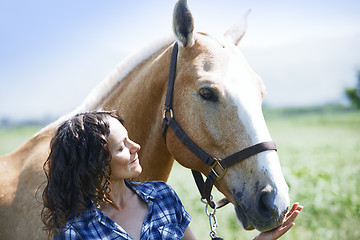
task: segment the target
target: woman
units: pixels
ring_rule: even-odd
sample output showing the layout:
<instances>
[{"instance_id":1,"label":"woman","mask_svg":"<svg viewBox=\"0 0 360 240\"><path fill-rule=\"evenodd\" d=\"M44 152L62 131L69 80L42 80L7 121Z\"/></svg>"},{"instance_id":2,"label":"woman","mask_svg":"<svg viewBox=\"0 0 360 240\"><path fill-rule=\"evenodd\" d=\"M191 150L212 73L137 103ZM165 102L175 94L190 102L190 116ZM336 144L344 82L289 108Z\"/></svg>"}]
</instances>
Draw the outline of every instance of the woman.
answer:
<instances>
[{"instance_id":1,"label":"woman","mask_svg":"<svg viewBox=\"0 0 360 240\"><path fill-rule=\"evenodd\" d=\"M62 124L53 138L50 145L51 151L47 160L44 165L44 170L47 177L47 184L43 193L44 207L41 215L47 231L49 238L64 239L196 239L189 227L191 218L184 208L175 192L166 183L157 181L135 184L125 180L139 176L142 170L137 153L140 149L139 145L129 139L127 132L123 125L123 120L111 112L89 112L76 115ZM287 231L294 224L293 222L302 207L295 204L283 225L272 232L259 234L256 239L276 239Z\"/></svg>"}]
</instances>

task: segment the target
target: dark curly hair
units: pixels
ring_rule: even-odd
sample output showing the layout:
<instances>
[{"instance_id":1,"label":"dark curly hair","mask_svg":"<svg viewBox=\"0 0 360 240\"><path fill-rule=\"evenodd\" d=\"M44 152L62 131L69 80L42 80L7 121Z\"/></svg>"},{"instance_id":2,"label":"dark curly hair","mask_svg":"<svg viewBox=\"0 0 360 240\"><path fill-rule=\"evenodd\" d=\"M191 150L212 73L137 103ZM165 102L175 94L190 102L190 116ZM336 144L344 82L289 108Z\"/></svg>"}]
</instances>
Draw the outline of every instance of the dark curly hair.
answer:
<instances>
[{"instance_id":1,"label":"dark curly hair","mask_svg":"<svg viewBox=\"0 0 360 240\"><path fill-rule=\"evenodd\" d=\"M84 210L90 208L100 208L100 203L109 201L106 194L110 192L109 186L111 170L109 164L111 160L111 155L108 148L107 137L110 133L108 118L113 117L117 119L123 124L123 120L117 116L114 112L107 112L88 112L78 114L61 124L51 141L50 146L50 153L43 167L47 178L46 185L42 195L44 205L41 215L42 220L45 225L44 230L48 230L48 237L50 238L57 235L66 225L67 221L71 218L76 218Z\"/></svg>"}]
</instances>

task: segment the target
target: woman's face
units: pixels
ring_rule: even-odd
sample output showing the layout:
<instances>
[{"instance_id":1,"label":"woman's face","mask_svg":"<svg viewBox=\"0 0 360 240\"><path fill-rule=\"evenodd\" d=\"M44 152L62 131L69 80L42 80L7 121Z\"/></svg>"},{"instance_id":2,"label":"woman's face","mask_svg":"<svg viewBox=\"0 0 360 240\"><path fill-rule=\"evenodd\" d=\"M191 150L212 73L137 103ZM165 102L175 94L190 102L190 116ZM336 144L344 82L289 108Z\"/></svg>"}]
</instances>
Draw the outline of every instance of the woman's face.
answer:
<instances>
[{"instance_id":1,"label":"woman's face","mask_svg":"<svg viewBox=\"0 0 360 240\"><path fill-rule=\"evenodd\" d=\"M127 179L139 176L142 170L141 166L140 166L137 152L140 150L140 145L134 142L129 139L127 131L121 123L116 119L112 117L109 117L110 133L107 139L108 141L108 145L112 158L110 162L111 172L110 180L111 179L115 180L120 179Z\"/></svg>"}]
</instances>

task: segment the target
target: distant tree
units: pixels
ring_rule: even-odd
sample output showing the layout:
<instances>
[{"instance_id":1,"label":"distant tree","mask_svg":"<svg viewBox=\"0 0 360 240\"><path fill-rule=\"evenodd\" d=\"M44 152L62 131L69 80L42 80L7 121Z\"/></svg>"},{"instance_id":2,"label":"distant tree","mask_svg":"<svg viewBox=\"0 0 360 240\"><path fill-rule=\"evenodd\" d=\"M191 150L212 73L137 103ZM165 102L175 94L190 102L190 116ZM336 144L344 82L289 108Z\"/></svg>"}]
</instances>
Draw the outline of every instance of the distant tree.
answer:
<instances>
[{"instance_id":1,"label":"distant tree","mask_svg":"<svg viewBox=\"0 0 360 240\"><path fill-rule=\"evenodd\" d=\"M357 76L357 84L355 88L346 88L345 91L346 95L351 102L352 105L359 109L360 109L360 71L359 69Z\"/></svg>"}]
</instances>

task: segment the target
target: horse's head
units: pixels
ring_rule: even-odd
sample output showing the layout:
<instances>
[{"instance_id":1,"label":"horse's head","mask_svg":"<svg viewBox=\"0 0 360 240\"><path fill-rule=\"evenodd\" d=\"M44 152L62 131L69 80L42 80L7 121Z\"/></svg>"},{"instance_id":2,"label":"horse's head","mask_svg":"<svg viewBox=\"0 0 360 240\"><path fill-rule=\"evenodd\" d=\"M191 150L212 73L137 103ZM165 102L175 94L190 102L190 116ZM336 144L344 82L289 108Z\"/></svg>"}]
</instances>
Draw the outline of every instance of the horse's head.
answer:
<instances>
[{"instance_id":1,"label":"horse's head","mask_svg":"<svg viewBox=\"0 0 360 240\"><path fill-rule=\"evenodd\" d=\"M177 121L194 142L207 152L216 157L224 158L240 150L258 143L271 140L270 136L263 117L261 106L265 89L262 81L256 73L250 68L237 45L244 32L240 30L238 35L231 31L228 38L215 39L205 34L193 32L193 19L187 7L186 1L180 0L174 9L174 30L179 46L176 81L175 80L173 111ZM288 187L283 177L276 151L271 150L259 153L229 167L225 176L215 183L216 187L234 204L237 217L245 229L253 229L254 227L260 231L268 231L280 225L289 206ZM178 162L186 167L198 170L207 175L210 168L193 155L188 149L181 144L172 131L168 131L167 138L168 149Z\"/></svg>"}]
</instances>

